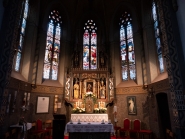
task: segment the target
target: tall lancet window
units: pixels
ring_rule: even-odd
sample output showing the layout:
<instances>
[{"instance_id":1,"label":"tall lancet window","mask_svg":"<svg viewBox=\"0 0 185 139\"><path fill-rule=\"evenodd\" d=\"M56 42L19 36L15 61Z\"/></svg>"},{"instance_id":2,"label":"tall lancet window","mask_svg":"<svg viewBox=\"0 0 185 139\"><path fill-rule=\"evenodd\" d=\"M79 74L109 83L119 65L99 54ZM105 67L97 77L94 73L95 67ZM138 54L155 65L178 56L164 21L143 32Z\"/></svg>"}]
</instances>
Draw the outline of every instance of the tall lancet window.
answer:
<instances>
[{"instance_id":1,"label":"tall lancet window","mask_svg":"<svg viewBox=\"0 0 185 139\"><path fill-rule=\"evenodd\" d=\"M122 79L125 80L135 80L136 78L135 60L134 45L133 39L132 24L132 20L131 16L128 12L124 12L121 17L120 20L120 43L121 59L122 75Z\"/></svg>"},{"instance_id":2,"label":"tall lancet window","mask_svg":"<svg viewBox=\"0 0 185 139\"><path fill-rule=\"evenodd\" d=\"M22 8L20 17L19 22L19 32L20 30L19 34L18 45L16 53L15 58L14 70L16 71L20 71L20 66L22 55L23 44L25 36L26 25L27 21L29 6L28 0L23 0L22 4Z\"/></svg>"},{"instance_id":3,"label":"tall lancet window","mask_svg":"<svg viewBox=\"0 0 185 139\"><path fill-rule=\"evenodd\" d=\"M47 32L46 45L45 54L44 63L43 74L43 78L46 79L57 80L58 76L59 57L60 51L60 46L61 30L61 26L62 20L61 22L61 17L58 11L54 10L50 13L49 18L49 20Z\"/></svg>"},{"instance_id":4,"label":"tall lancet window","mask_svg":"<svg viewBox=\"0 0 185 139\"><path fill-rule=\"evenodd\" d=\"M96 34L97 27L96 27L94 22L92 21L94 20L88 20L87 23L85 23L83 38L83 69L97 69L97 32Z\"/></svg>"},{"instance_id":5,"label":"tall lancet window","mask_svg":"<svg viewBox=\"0 0 185 139\"><path fill-rule=\"evenodd\" d=\"M159 19L157 11L157 6L155 2L153 2L152 11L153 18L154 24L155 37L156 43L157 53L158 57L159 67L160 73L163 73L164 71L164 60L162 54L162 50L161 43L160 34L159 23Z\"/></svg>"}]
</instances>

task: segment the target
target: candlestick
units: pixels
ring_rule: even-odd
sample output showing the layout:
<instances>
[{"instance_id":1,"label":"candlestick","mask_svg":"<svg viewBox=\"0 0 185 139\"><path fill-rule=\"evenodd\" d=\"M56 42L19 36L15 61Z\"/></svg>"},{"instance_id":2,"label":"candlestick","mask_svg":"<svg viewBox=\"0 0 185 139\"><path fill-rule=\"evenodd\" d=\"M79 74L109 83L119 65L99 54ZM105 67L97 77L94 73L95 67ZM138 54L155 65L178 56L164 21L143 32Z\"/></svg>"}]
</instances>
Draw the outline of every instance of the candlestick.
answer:
<instances>
[{"instance_id":1,"label":"candlestick","mask_svg":"<svg viewBox=\"0 0 185 139\"><path fill-rule=\"evenodd\" d=\"M117 106L114 106L114 113L117 112Z\"/></svg>"}]
</instances>

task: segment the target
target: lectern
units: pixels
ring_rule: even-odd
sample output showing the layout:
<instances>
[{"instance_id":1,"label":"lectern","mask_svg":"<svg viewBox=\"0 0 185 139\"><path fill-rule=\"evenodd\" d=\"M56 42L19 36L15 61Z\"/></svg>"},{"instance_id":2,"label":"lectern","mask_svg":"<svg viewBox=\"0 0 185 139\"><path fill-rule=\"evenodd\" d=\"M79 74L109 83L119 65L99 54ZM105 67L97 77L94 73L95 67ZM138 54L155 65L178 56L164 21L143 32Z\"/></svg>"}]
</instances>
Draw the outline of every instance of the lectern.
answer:
<instances>
[{"instance_id":1,"label":"lectern","mask_svg":"<svg viewBox=\"0 0 185 139\"><path fill-rule=\"evenodd\" d=\"M53 139L64 139L64 133L66 122L66 116L63 114L54 114L53 117L54 117L53 124Z\"/></svg>"}]
</instances>

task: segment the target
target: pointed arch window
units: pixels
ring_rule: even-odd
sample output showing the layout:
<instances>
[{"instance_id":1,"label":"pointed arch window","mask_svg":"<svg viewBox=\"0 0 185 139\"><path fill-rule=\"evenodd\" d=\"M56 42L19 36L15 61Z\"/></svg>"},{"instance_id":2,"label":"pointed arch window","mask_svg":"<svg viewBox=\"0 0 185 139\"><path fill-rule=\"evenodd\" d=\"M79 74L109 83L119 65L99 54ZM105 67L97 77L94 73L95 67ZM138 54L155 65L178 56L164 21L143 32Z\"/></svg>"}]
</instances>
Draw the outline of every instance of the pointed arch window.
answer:
<instances>
[{"instance_id":1,"label":"pointed arch window","mask_svg":"<svg viewBox=\"0 0 185 139\"><path fill-rule=\"evenodd\" d=\"M60 46L61 30L61 26L62 20L61 22L61 17L58 11L54 10L50 13L49 18L49 20L47 32L46 45L45 54L44 63L43 74L43 78L46 79L57 80L58 78L58 70L59 62Z\"/></svg>"},{"instance_id":2,"label":"pointed arch window","mask_svg":"<svg viewBox=\"0 0 185 139\"><path fill-rule=\"evenodd\" d=\"M126 12L124 12L121 17L120 20L120 44L121 60L122 76L122 80L135 80L136 78L135 60L134 45L133 39L132 24L132 19L130 13Z\"/></svg>"},{"instance_id":3,"label":"pointed arch window","mask_svg":"<svg viewBox=\"0 0 185 139\"><path fill-rule=\"evenodd\" d=\"M25 33L27 21L29 8L29 2L28 0L24 0L22 3L22 8L20 17L19 22L19 28L20 30L18 40L18 46L17 51L15 57L15 59L14 70L18 72L20 71L20 65L22 56L23 42L24 44Z\"/></svg>"},{"instance_id":4,"label":"pointed arch window","mask_svg":"<svg viewBox=\"0 0 185 139\"><path fill-rule=\"evenodd\" d=\"M88 20L86 24L85 22L84 30L83 39L83 69L97 69L97 35L96 30L97 32L97 27L96 27L94 22L92 21L94 20Z\"/></svg>"},{"instance_id":5,"label":"pointed arch window","mask_svg":"<svg viewBox=\"0 0 185 139\"><path fill-rule=\"evenodd\" d=\"M152 8L152 12L154 24L155 37L156 43L157 52L159 67L160 73L163 73L164 71L164 60L162 54L162 49L161 45L160 32L159 23L159 19L157 10L157 6L155 2L156 1L153 1Z\"/></svg>"}]
</instances>

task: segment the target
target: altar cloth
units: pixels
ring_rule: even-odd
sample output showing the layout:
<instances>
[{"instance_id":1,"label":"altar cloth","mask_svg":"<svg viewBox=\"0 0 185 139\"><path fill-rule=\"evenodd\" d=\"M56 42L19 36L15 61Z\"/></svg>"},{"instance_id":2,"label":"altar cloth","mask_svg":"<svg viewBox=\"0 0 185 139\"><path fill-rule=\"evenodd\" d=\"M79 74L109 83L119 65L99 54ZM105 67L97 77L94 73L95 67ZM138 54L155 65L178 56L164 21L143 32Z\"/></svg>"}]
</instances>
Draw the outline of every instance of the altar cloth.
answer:
<instances>
[{"instance_id":1,"label":"altar cloth","mask_svg":"<svg viewBox=\"0 0 185 139\"><path fill-rule=\"evenodd\" d=\"M101 122L103 120L106 122L108 122L108 114L71 114L71 119L73 122L77 122L79 120L83 122Z\"/></svg>"},{"instance_id":2,"label":"altar cloth","mask_svg":"<svg viewBox=\"0 0 185 139\"><path fill-rule=\"evenodd\" d=\"M78 122L74 122L72 123L68 122L65 127L65 130L64 134L72 132L106 132L113 133L114 131L113 124L106 122L103 123L103 124L99 122L80 122L80 125Z\"/></svg>"}]
</instances>

